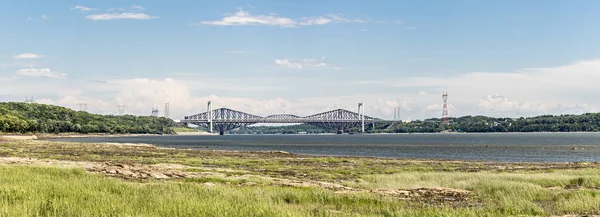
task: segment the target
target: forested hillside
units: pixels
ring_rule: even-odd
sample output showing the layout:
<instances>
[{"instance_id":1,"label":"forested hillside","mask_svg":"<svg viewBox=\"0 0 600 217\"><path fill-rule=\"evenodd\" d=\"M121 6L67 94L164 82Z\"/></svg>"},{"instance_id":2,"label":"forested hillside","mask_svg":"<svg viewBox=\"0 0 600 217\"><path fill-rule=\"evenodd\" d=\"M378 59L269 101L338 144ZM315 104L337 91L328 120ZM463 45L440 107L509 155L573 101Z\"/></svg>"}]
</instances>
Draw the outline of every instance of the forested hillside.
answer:
<instances>
[{"instance_id":1,"label":"forested hillside","mask_svg":"<svg viewBox=\"0 0 600 217\"><path fill-rule=\"evenodd\" d=\"M70 109L62 107L49 105L32 103L2 102L0 105L0 132L9 133L92 133L99 133L122 134L128 133L137 134L167 134L171 133L170 127L176 125L173 121L166 118L134 116L130 115L118 116L109 115L107 116L92 114L81 111L74 111Z\"/></svg>"}]
</instances>

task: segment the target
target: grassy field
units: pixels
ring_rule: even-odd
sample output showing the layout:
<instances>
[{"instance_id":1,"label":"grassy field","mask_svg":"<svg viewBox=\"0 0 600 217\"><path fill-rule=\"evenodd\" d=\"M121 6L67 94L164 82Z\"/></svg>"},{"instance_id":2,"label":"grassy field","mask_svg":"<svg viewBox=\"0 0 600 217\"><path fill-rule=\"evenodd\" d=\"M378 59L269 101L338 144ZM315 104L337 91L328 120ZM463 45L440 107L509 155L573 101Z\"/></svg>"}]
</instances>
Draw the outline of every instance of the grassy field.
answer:
<instances>
[{"instance_id":1,"label":"grassy field","mask_svg":"<svg viewBox=\"0 0 600 217\"><path fill-rule=\"evenodd\" d=\"M600 165L596 163L558 163L554 164L408 160L304 156L280 152L241 152L198 150L164 149L146 145L124 144L87 144L41 141L0 141L0 216L537 216L576 214L600 214Z\"/></svg>"},{"instance_id":2,"label":"grassy field","mask_svg":"<svg viewBox=\"0 0 600 217\"><path fill-rule=\"evenodd\" d=\"M196 129L183 127L174 127L170 129L174 131L173 132L200 132L202 131Z\"/></svg>"}]
</instances>

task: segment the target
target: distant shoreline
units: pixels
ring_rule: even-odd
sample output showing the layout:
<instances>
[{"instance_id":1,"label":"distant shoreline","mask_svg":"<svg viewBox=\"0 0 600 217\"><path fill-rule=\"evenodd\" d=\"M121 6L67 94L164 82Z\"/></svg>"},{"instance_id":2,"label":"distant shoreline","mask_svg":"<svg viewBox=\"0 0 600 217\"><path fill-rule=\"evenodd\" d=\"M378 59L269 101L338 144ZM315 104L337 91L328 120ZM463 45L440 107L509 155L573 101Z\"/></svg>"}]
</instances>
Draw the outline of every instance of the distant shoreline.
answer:
<instances>
[{"instance_id":1,"label":"distant shoreline","mask_svg":"<svg viewBox=\"0 0 600 217\"><path fill-rule=\"evenodd\" d=\"M4 134L0 133L0 140L4 139L7 140L24 140L47 139L74 138L91 138L114 137L131 137L154 136L217 136L220 134L205 132L177 132L173 134L79 134L75 133L57 134L37 134L33 133L19 134ZM558 134L562 133L581 134L600 133L600 132L586 131L580 131L576 132L448 132L444 133L440 132L427 133L423 132L411 133L365 133L364 135L408 135L414 134L419 135L438 135L442 134L455 135L492 134ZM340 135L340 134L330 133L324 133L322 134L225 134L228 135L254 135L258 136L273 135ZM352 134L341 134L342 135L363 135L360 133L354 133Z\"/></svg>"}]
</instances>

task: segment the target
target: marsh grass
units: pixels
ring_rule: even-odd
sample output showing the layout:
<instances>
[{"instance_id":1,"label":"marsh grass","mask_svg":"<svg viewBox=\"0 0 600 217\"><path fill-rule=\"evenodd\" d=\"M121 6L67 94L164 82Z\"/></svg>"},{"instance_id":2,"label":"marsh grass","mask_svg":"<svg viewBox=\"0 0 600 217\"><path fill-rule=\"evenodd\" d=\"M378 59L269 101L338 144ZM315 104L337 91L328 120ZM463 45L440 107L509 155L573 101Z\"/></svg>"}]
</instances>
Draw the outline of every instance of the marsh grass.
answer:
<instances>
[{"instance_id":1,"label":"marsh grass","mask_svg":"<svg viewBox=\"0 0 600 217\"><path fill-rule=\"evenodd\" d=\"M154 180L128 181L88 173L83 169L76 169L34 166L0 166L0 216L497 216L583 214L600 214L600 167L596 164L542 164L405 160L360 158L300 156L291 154L256 152L228 152L197 150L163 149L144 147L40 141L0 142L0 157L29 157L43 159L141 164L173 163L191 166L183 170L191 172L213 172L217 169L226 176L214 176L163 181ZM470 190L479 202L465 206L405 201L398 198L366 192L348 194L315 187L293 187L275 186L268 181L251 176L277 177L295 180L327 181L365 190L386 188L393 189L406 189L426 187L445 187ZM217 186L205 186L208 181ZM249 181L257 185L246 186Z\"/></svg>"},{"instance_id":2,"label":"marsh grass","mask_svg":"<svg viewBox=\"0 0 600 217\"><path fill-rule=\"evenodd\" d=\"M270 186L258 187L242 187L223 185L209 187L193 182L157 181L142 183L134 183L86 173L83 169L65 169L24 166L2 166L0 170L0 216L7 216L316 216L356 215L375 216L385 213L393 213L403 206L403 202L388 198L377 197L367 194L339 195L326 190L315 188L295 188ZM214 179L204 181L216 181Z\"/></svg>"},{"instance_id":3,"label":"marsh grass","mask_svg":"<svg viewBox=\"0 0 600 217\"><path fill-rule=\"evenodd\" d=\"M600 169L562 170L547 172L528 172L506 173L482 172L471 173L463 172L407 172L390 175L369 175L356 182L345 182L346 185L359 188L374 189L380 188L405 189L424 187L444 187L462 189L473 191L483 202L488 209L495 210L504 215L528 214L533 215L556 214L596 214L600 213Z\"/></svg>"}]
</instances>

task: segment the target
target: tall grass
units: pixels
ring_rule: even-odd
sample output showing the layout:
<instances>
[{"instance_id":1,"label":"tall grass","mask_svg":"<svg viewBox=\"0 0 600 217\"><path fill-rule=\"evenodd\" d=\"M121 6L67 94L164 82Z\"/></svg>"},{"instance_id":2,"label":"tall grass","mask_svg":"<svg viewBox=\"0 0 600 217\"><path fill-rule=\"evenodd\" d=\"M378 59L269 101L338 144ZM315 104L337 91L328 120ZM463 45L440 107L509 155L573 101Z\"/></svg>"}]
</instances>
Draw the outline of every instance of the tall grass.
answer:
<instances>
[{"instance_id":1,"label":"tall grass","mask_svg":"<svg viewBox=\"0 0 600 217\"><path fill-rule=\"evenodd\" d=\"M191 166L187 171L214 171L209 168L232 169L221 176L163 181L125 181L87 173L84 169L73 169L33 166L0 166L0 216L346 216L516 216L576 214L600 214L600 169L595 165L587 165L585 169L567 169L586 165L547 165L519 164L520 171L498 172L496 165L481 164L474 162L411 161L384 159L322 157L309 157L292 155L238 152L221 152L91 144L67 143L40 141L0 142L0 156L11 156L81 161L120 162L131 164L175 163ZM443 187L471 190L479 203L468 203L475 206L443 205L435 203L403 201L397 198L369 193L340 193L319 188L302 188L271 186L274 182L254 177L235 178L247 174L294 179L334 182L361 189ZM257 182L258 186L236 186L246 182ZM482 172L468 172L472 168L479 168ZM205 186L204 182L217 183L212 187Z\"/></svg>"},{"instance_id":2,"label":"tall grass","mask_svg":"<svg viewBox=\"0 0 600 217\"><path fill-rule=\"evenodd\" d=\"M408 172L400 174L366 176L361 182L350 184L356 187L375 188L448 187L473 190L483 202L480 207L462 208L443 206L428 206L416 207L412 204L390 197L379 196L367 193L345 194L338 194L328 190L313 188L300 188L269 186L253 186L241 187L233 185L219 184L210 188L198 182L180 181L167 181L129 182L86 173L83 169L68 169L28 166L2 166L0 170L0 216L489 216L562 214L577 213L581 214L598 212L600 208L600 192L594 189L572 190L559 190L547 188L553 186L579 186L592 188L597 186L600 180L597 169L544 173L520 173L516 174L480 172L476 173L460 173L430 172L426 173Z\"/></svg>"},{"instance_id":3,"label":"tall grass","mask_svg":"<svg viewBox=\"0 0 600 217\"><path fill-rule=\"evenodd\" d=\"M372 189L381 188L393 188L444 187L471 190L482 200L486 208L501 215L507 215L528 214L533 215L556 214L596 214L600 212L600 169L585 169L583 170L566 170L547 172L494 173L490 172L478 172L474 173L460 172L407 172L389 175L374 175L364 176L359 182L347 182L346 185L362 188Z\"/></svg>"},{"instance_id":4,"label":"tall grass","mask_svg":"<svg viewBox=\"0 0 600 217\"><path fill-rule=\"evenodd\" d=\"M201 132L201 131L196 129L183 127L171 127L170 129L174 132Z\"/></svg>"},{"instance_id":5,"label":"tall grass","mask_svg":"<svg viewBox=\"0 0 600 217\"><path fill-rule=\"evenodd\" d=\"M311 188L295 188L270 186L264 187L242 187L222 185L208 187L198 183L167 181L155 181L143 183L129 182L86 173L83 169L66 169L20 166L2 166L0 170L0 216L320 216L353 215L378 216L385 212L392 213L403 204L390 198L377 198L367 194L347 195L338 195L326 190Z\"/></svg>"},{"instance_id":6,"label":"tall grass","mask_svg":"<svg viewBox=\"0 0 600 217\"><path fill-rule=\"evenodd\" d=\"M479 208L465 208L435 207L415 208L406 202L389 197L376 196L368 193L346 194L339 194L326 190L314 188L299 188L268 186L243 187L223 185L208 187L200 183L169 181L155 181L138 183L124 181L86 173L83 169L66 169L24 166L2 166L0 170L0 216L484 216L501 216L503 212L485 207ZM537 212L523 212L520 214L531 214Z\"/></svg>"}]
</instances>

